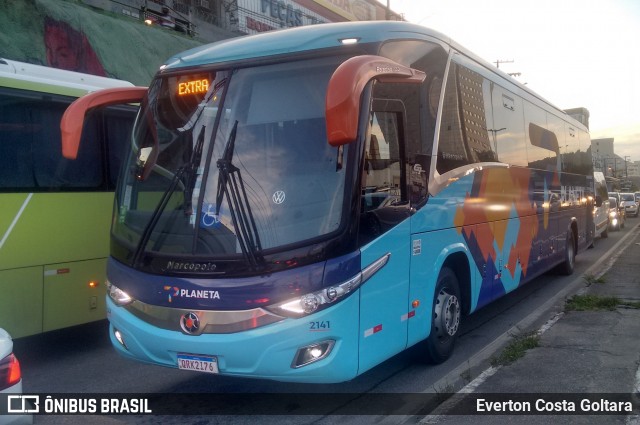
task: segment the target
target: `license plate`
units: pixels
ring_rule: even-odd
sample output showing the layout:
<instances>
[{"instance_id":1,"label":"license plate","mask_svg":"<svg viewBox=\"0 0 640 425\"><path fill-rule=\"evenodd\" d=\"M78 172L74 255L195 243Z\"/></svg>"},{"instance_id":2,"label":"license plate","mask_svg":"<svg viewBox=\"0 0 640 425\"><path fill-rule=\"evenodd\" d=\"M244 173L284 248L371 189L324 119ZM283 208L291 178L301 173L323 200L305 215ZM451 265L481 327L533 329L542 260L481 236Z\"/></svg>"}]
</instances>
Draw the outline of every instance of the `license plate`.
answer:
<instances>
[{"instance_id":1,"label":"license plate","mask_svg":"<svg viewBox=\"0 0 640 425\"><path fill-rule=\"evenodd\" d=\"M178 368L182 370L188 370L215 374L219 373L217 358L213 356L208 356L180 353L177 355Z\"/></svg>"}]
</instances>

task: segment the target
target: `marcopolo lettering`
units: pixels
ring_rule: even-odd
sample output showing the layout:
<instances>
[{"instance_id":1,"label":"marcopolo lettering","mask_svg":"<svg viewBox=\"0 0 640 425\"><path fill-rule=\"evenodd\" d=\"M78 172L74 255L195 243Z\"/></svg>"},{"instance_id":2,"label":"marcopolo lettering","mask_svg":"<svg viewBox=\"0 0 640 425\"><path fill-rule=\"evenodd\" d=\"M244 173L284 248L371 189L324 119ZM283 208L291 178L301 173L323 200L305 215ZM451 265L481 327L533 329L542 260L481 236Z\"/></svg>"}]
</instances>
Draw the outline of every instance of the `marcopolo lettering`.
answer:
<instances>
[{"instance_id":1,"label":"marcopolo lettering","mask_svg":"<svg viewBox=\"0 0 640 425\"><path fill-rule=\"evenodd\" d=\"M376 66L376 72L381 73L390 73L399 72L400 70L400 68L398 67L384 66Z\"/></svg>"},{"instance_id":2,"label":"marcopolo lettering","mask_svg":"<svg viewBox=\"0 0 640 425\"><path fill-rule=\"evenodd\" d=\"M212 263L181 262L173 261L168 261L164 271L171 271L194 272L196 273L201 272L212 272L216 270L216 264Z\"/></svg>"}]
</instances>

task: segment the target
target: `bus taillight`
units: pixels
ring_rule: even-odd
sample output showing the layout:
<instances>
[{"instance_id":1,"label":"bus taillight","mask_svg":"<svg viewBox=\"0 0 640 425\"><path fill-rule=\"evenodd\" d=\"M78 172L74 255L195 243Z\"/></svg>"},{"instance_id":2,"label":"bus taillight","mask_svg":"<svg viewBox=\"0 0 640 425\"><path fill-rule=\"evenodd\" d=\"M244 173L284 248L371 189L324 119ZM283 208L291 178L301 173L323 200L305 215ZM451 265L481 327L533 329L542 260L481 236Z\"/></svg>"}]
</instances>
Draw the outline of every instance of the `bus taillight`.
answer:
<instances>
[{"instance_id":1,"label":"bus taillight","mask_svg":"<svg viewBox=\"0 0 640 425\"><path fill-rule=\"evenodd\" d=\"M0 390L10 387L18 383L21 379L21 372L20 365L18 360L13 353L8 356L0 361Z\"/></svg>"}]
</instances>

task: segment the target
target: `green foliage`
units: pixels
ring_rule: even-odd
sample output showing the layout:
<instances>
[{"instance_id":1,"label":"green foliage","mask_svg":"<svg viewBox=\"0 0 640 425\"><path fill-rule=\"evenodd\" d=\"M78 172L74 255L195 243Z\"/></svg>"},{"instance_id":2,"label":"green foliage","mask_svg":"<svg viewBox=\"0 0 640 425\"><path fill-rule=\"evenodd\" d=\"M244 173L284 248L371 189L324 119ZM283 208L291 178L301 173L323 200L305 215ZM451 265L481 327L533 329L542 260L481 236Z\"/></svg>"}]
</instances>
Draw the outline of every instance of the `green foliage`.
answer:
<instances>
[{"instance_id":1,"label":"green foliage","mask_svg":"<svg viewBox=\"0 0 640 425\"><path fill-rule=\"evenodd\" d=\"M493 358L491 362L492 366L507 365L512 363L524 356L527 350L537 347L539 344L540 337L537 333L533 332L514 337L516 338L500 353L498 357Z\"/></svg>"},{"instance_id":2,"label":"green foliage","mask_svg":"<svg viewBox=\"0 0 640 425\"><path fill-rule=\"evenodd\" d=\"M567 311L578 311L601 310L614 310L620 304L620 300L615 297L602 297L595 295L588 294L586 295L575 295L566 302L565 309Z\"/></svg>"},{"instance_id":3,"label":"green foliage","mask_svg":"<svg viewBox=\"0 0 640 425\"><path fill-rule=\"evenodd\" d=\"M603 276L597 277L592 274L588 274L583 276L583 280L585 281L587 287L595 283L602 284L606 283L606 281Z\"/></svg>"}]
</instances>

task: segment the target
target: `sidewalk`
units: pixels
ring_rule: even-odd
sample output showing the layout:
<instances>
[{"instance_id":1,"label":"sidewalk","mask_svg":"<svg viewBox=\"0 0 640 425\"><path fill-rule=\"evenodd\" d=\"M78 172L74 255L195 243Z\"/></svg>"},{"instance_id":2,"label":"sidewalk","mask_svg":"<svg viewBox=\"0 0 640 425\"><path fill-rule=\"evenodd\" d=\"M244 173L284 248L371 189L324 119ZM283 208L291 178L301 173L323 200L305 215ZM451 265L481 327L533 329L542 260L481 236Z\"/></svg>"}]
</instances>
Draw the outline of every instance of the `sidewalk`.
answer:
<instances>
[{"instance_id":1,"label":"sidewalk","mask_svg":"<svg viewBox=\"0 0 640 425\"><path fill-rule=\"evenodd\" d=\"M620 248L618 256L608 262L609 267L601 277L598 273L577 294L619 298L620 302L611 310L566 311L558 316L556 322L540 330L538 346L528 350L523 357L510 364L490 368L463 389L461 393L469 393L468 397L459 402L464 396L460 393L438 408L434 414L423 419L421 423L460 424L471 424L475 425L505 423L528 424L574 424L613 423L631 425L640 425L640 302L640 226L633 222L635 227ZM634 411L630 414L604 415L585 414L580 402L586 397L594 401L632 400L630 405ZM480 398L507 402L505 410L515 414L492 415L480 412L487 410L486 405L477 406ZM558 405L546 405L553 411L541 414L545 404L535 405L538 399L549 401L570 400L575 402L576 413L570 411L570 404ZM529 400L531 407L529 411L526 405L514 405L515 400ZM513 412L517 407L524 407L530 414ZM632 306L625 306L625 302L636 303ZM604 410L600 405L593 407L586 407ZM622 404L623 411L629 404ZM517 394L526 394L521 399ZM470 415L460 415L461 411Z\"/></svg>"}]
</instances>

